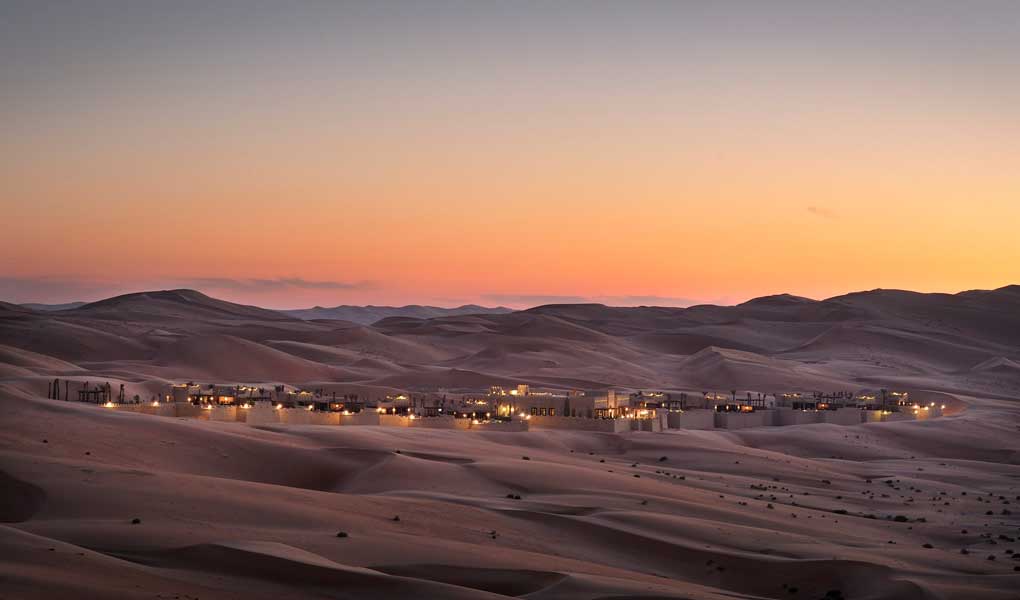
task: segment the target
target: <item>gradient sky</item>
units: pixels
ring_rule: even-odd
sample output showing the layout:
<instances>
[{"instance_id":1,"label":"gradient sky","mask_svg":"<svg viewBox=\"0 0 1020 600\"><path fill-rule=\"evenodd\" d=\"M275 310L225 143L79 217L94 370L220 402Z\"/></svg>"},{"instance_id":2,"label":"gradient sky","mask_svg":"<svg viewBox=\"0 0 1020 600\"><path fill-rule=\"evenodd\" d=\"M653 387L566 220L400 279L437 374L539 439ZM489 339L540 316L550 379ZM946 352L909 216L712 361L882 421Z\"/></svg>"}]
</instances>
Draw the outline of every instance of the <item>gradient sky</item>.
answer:
<instances>
[{"instance_id":1,"label":"gradient sky","mask_svg":"<svg viewBox=\"0 0 1020 600\"><path fill-rule=\"evenodd\" d=\"M223 298L275 307L371 303L496 304L523 306L558 300L680 305L696 301L731 302L782 291L819 298L876 286L947 292L1020 283L1020 2L524 2L65 2L1 0L0 16L0 299L17 302L87 300L145 288L194 287Z\"/></svg>"}]
</instances>

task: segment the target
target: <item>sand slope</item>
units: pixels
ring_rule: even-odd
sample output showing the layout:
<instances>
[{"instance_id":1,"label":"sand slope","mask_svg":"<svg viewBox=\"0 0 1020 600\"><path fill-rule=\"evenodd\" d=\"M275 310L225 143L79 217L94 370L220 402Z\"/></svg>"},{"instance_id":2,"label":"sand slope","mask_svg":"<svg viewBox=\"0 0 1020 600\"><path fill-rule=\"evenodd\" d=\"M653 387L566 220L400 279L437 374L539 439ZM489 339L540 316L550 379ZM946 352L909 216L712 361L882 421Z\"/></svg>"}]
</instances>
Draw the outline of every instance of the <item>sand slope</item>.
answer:
<instances>
[{"instance_id":1,"label":"sand slope","mask_svg":"<svg viewBox=\"0 0 1020 600\"><path fill-rule=\"evenodd\" d=\"M18 598L527 598L544 600L594 598L813 598L898 599L1015 599L1020 573L1020 377L1020 287L947 295L878 290L819 301L780 295L729 307L623 309L594 305L553 305L510 314L450 315L429 319L398 316L365 326L337 321L303 321L182 291L134 294L68 310L45 312L0 304L0 596ZM110 383L147 398L176 380L280 382L370 397L413 389L475 389L523 382L569 388L603 387L773 391L907 387L919 401L946 404L947 417L930 421L838 426L825 424L748 430L613 434L560 431L505 433L371 427L266 427L139 415L42 397L51 378Z\"/></svg>"},{"instance_id":2,"label":"sand slope","mask_svg":"<svg viewBox=\"0 0 1020 600\"><path fill-rule=\"evenodd\" d=\"M1015 434L1020 420L1015 406L967 398L973 407L960 416L935 421L838 427L825 425L744 431L607 434L576 432L482 433L366 427L282 427L259 431L241 425L149 417L36 398L3 387L0 406L14 426L0 432L0 472L6 493L0 505L0 562L20 597L59 597L70 592L67 578L44 575L65 569L82 575L76 586L89 598L187 592L202 597L272 596L489 598L526 595L538 598L659 597L696 598L787 598L794 586L798 597L817 598L836 588L849 598L1011 598L1019 578L1001 535L1015 540L1020 521L1001 512L1019 493L1020 445Z\"/></svg>"}]
</instances>

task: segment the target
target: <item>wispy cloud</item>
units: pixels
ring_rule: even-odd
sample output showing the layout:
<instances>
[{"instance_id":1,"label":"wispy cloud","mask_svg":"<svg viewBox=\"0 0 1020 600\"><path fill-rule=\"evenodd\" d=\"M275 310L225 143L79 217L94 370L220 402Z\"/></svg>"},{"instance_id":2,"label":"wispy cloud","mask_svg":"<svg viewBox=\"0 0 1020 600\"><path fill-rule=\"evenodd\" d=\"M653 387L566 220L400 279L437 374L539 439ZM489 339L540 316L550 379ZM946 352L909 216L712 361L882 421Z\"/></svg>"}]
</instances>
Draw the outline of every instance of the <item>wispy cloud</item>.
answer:
<instances>
[{"instance_id":1,"label":"wispy cloud","mask_svg":"<svg viewBox=\"0 0 1020 600\"><path fill-rule=\"evenodd\" d=\"M598 301L605 304L624 306L660 306L685 307L701 303L701 301L682 297L672 297L649 295L627 295L625 296L611 296L599 297Z\"/></svg>"},{"instance_id":2,"label":"wispy cloud","mask_svg":"<svg viewBox=\"0 0 1020 600\"><path fill-rule=\"evenodd\" d=\"M99 282L58 277L0 277L0 300L15 303L27 303L31 302L52 303L95 300L129 291L134 291L122 284L112 284L108 282Z\"/></svg>"},{"instance_id":3,"label":"wispy cloud","mask_svg":"<svg viewBox=\"0 0 1020 600\"><path fill-rule=\"evenodd\" d=\"M485 301L518 306L535 306L547 304L571 304L593 302L591 299L581 296L555 295L527 294L484 294L482 297Z\"/></svg>"},{"instance_id":4,"label":"wispy cloud","mask_svg":"<svg viewBox=\"0 0 1020 600\"><path fill-rule=\"evenodd\" d=\"M191 287L199 289L224 289L257 293L278 291L290 289L301 290L353 290L368 289L376 287L376 283L364 281L355 282L310 280L292 277L288 278L262 279L258 278L196 278L173 280L178 287Z\"/></svg>"},{"instance_id":5,"label":"wispy cloud","mask_svg":"<svg viewBox=\"0 0 1020 600\"><path fill-rule=\"evenodd\" d=\"M834 220L838 218L837 213L830 209L822 206L812 205L805 209L811 214L818 217L826 219Z\"/></svg>"}]
</instances>

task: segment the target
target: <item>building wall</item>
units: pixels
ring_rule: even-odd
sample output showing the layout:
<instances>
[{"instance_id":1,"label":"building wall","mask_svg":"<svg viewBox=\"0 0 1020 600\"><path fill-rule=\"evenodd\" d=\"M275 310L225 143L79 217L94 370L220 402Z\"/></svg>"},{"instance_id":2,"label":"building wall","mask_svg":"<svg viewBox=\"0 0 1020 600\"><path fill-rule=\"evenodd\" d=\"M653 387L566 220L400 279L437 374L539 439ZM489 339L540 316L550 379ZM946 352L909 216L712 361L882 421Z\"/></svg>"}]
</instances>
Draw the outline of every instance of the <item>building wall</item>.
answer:
<instances>
[{"instance_id":1,"label":"building wall","mask_svg":"<svg viewBox=\"0 0 1020 600\"><path fill-rule=\"evenodd\" d=\"M236 406L213 406L209 411L209 419L213 421L228 421L233 422L237 421L237 414L238 410Z\"/></svg>"},{"instance_id":2,"label":"building wall","mask_svg":"<svg viewBox=\"0 0 1020 600\"><path fill-rule=\"evenodd\" d=\"M863 418L862 410L851 407L834 410L824 411L820 411L822 416L822 422L840 425L853 425L861 423Z\"/></svg>"},{"instance_id":3,"label":"building wall","mask_svg":"<svg viewBox=\"0 0 1020 600\"><path fill-rule=\"evenodd\" d=\"M914 415L908 412L894 412L882 416L882 421L885 422L908 421L915 419Z\"/></svg>"},{"instance_id":4,"label":"building wall","mask_svg":"<svg viewBox=\"0 0 1020 600\"><path fill-rule=\"evenodd\" d=\"M533 408L539 409L554 410L557 416L565 416L564 411L565 405L580 416L590 415L594 408L594 399L585 397L579 397L532 395L526 396L506 397L500 398L499 403L513 405L513 415L520 414L531 415Z\"/></svg>"},{"instance_id":5,"label":"building wall","mask_svg":"<svg viewBox=\"0 0 1020 600\"><path fill-rule=\"evenodd\" d=\"M629 420L621 419L592 419L580 417L565 417L557 416L551 417L533 416L528 422L531 429L561 429L595 431L612 432L623 432L631 430Z\"/></svg>"},{"instance_id":6,"label":"building wall","mask_svg":"<svg viewBox=\"0 0 1020 600\"><path fill-rule=\"evenodd\" d=\"M409 427L412 420L408 416L392 414L379 414L379 423L381 426L396 427Z\"/></svg>"},{"instance_id":7,"label":"building wall","mask_svg":"<svg viewBox=\"0 0 1020 600\"><path fill-rule=\"evenodd\" d=\"M774 415L770 414L777 411L756 411L751 413L729 412L714 412L714 420L716 428L731 429L740 429L752 427L759 427L773 424Z\"/></svg>"},{"instance_id":8,"label":"building wall","mask_svg":"<svg viewBox=\"0 0 1020 600\"><path fill-rule=\"evenodd\" d=\"M704 409L689 409L682 412L671 412L667 414L667 424L668 428L677 429L715 429L715 411Z\"/></svg>"},{"instance_id":9,"label":"building wall","mask_svg":"<svg viewBox=\"0 0 1020 600\"><path fill-rule=\"evenodd\" d=\"M359 413L349 414L336 413L339 417L339 425L345 426L358 425L380 425L380 414L374 411L363 411Z\"/></svg>"},{"instance_id":10,"label":"building wall","mask_svg":"<svg viewBox=\"0 0 1020 600\"><path fill-rule=\"evenodd\" d=\"M143 414L158 416L173 417L178 416L177 407L174 403L169 403L164 402L155 407L150 404L139 405L140 407L139 412Z\"/></svg>"},{"instance_id":11,"label":"building wall","mask_svg":"<svg viewBox=\"0 0 1020 600\"><path fill-rule=\"evenodd\" d=\"M914 415L909 412L893 412L889 414L883 414L883 410L864 410L862 420L867 423L888 422L904 421L909 420L914 420Z\"/></svg>"},{"instance_id":12,"label":"building wall","mask_svg":"<svg viewBox=\"0 0 1020 600\"><path fill-rule=\"evenodd\" d=\"M883 411L879 410L862 410L862 421L867 423L883 422Z\"/></svg>"},{"instance_id":13,"label":"building wall","mask_svg":"<svg viewBox=\"0 0 1020 600\"><path fill-rule=\"evenodd\" d=\"M189 395L191 388L187 386L180 386L174 385L171 389L172 400L176 403L189 403Z\"/></svg>"},{"instance_id":14,"label":"building wall","mask_svg":"<svg viewBox=\"0 0 1020 600\"><path fill-rule=\"evenodd\" d=\"M627 419L630 424L630 430L635 431L639 431L660 432L663 430L661 418L649 418L647 419Z\"/></svg>"},{"instance_id":15,"label":"building wall","mask_svg":"<svg viewBox=\"0 0 1020 600\"><path fill-rule=\"evenodd\" d=\"M208 418L208 416L203 409L199 406L188 403L175 403L175 412L177 417L194 418Z\"/></svg>"},{"instance_id":16,"label":"building wall","mask_svg":"<svg viewBox=\"0 0 1020 600\"><path fill-rule=\"evenodd\" d=\"M278 424L280 421L280 410L275 409L271 404L264 402L260 402L255 404L252 408L246 410L246 416L245 420L248 425L257 426L272 424Z\"/></svg>"},{"instance_id":17,"label":"building wall","mask_svg":"<svg viewBox=\"0 0 1020 600\"><path fill-rule=\"evenodd\" d=\"M509 421L495 420L475 422L469 418L454 418L454 428L461 430L468 430L474 432L526 432L528 429L528 421L524 420L513 420Z\"/></svg>"},{"instance_id":18,"label":"building wall","mask_svg":"<svg viewBox=\"0 0 1020 600\"><path fill-rule=\"evenodd\" d=\"M295 408L282 408L277 410L280 423L292 425L301 425L310 424L310 414L307 410Z\"/></svg>"},{"instance_id":19,"label":"building wall","mask_svg":"<svg viewBox=\"0 0 1020 600\"><path fill-rule=\"evenodd\" d=\"M340 413L334 412L314 411L310 413L312 416L312 424L319 425L327 425L340 426Z\"/></svg>"},{"instance_id":20,"label":"building wall","mask_svg":"<svg viewBox=\"0 0 1020 600\"><path fill-rule=\"evenodd\" d=\"M803 410L798 410L782 408L775 410L775 424L783 426L790 425L798 425L818 423L822 422L823 418L822 412L827 411Z\"/></svg>"},{"instance_id":21,"label":"building wall","mask_svg":"<svg viewBox=\"0 0 1020 600\"><path fill-rule=\"evenodd\" d=\"M408 427L430 428L445 429L454 429L458 420L451 416L437 416L435 417L431 417L417 418L413 420L409 420Z\"/></svg>"}]
</instances>

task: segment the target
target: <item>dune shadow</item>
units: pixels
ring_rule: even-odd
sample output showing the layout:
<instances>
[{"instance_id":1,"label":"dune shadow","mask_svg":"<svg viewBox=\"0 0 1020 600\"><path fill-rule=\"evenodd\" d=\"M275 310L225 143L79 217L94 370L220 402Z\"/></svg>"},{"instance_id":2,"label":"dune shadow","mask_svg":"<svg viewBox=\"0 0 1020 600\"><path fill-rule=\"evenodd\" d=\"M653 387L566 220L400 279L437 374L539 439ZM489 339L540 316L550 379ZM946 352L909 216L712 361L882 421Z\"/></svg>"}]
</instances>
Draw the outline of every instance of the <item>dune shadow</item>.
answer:
<instances>
[{"instance_id":1,"label":"dune shadow","mask_svg":"<svg viewBox=\"0 0 1020 600\"><path fill-rule=\"evenodd\" d=\"M470 464L476 462L472 459L446 455L420 452L402 451L402 455L420 459L455 464Z\"/></svg>"},{"instance_id":2,"label":"dune shadow","mask_svg":"<svg viewBox=\"0 0 1020 600\"><path fill-rule=\"evenodd\" d=\"M46 492L37 486L11 476L0 470L0 523L15 523L27 521L40 511L46 499Z\"/></svg>"}]
</instances>

